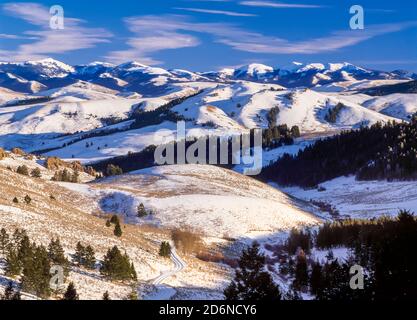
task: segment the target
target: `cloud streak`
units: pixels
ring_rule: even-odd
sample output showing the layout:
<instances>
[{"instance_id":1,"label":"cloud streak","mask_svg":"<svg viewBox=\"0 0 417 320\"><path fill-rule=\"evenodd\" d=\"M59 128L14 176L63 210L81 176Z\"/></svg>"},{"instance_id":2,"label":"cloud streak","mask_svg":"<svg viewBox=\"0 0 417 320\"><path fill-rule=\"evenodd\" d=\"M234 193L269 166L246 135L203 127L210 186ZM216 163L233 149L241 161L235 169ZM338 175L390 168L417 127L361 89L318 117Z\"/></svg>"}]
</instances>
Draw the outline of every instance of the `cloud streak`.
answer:
<instances>
[{"instance_id":1,"label":"cloud streak","mask_svg":"<svg viewBox=\"0 0 417 320\"><path fill-rule=\"evenodd\" d=\"M49 9L36 3L7 3L3 5L4 11L10 15L21 19L32 25L37 27L37 30L24 31L24 36L36 41L30 43L21 45L15 50L2 51L0 54L0 60L10 60L19 61L39 59L44 58L51 54L61 54L77 50L95 47L97 44L109 42L109 38L113 35L106 30L101 28L90 28L83 26L84 21L79 19L65 17L65 28L62 30L52 30L49 25L50 17Z\"/></svg>"},{"instance_id":2,"label":"cloud streak","mask_svg":"<svg viewBox=\"0 0 417 320\"><path fill-rule=\"evenodd\" d=\"M293 4L280 2L264 1L260 1L254 0L256 1L242 1L238 4L240 4L244 6L261 7L274 8L319 8L325 7L320 5L300 4Z\"/></svg>"},{"instance_id":3,"label":"cloud streak","mask_svg":"<svg viewBox=\"0 0 417 320\"><path fill-rule=\"evenodd\" d=\"M174 9L192 12L202 13L213 14L230 16L241 17L254 17L258 15L248 13L244 13L232 11L216 10L205 9L195 8L181 8L179 7Z\"/></svg>"},{"instance_id":4,"label":"cloud streak","mask_svg":"<svg viewBox=\"0 0 417 320\"><path fill-rule=\"evenodd\" d=\"M363 30L346 30L334 31L328 35L301 41L293 41L246 30L236 25L223 23L208 23L192 22L186 16L176 15L152 16L133 17L125 19L126 24L133 35L127 42L129 49L112 52L106 58L113 62L123 62L129 60L138 60L143 63L152 64L162 63L153 58L154 54L160 51L199 46L200 42L195 33L207 34L212 37L212 41L223 44L239 51L261 54L314 54L335 51L347 47L353 46L370 39L385 34L400 31L407 28L417 26L417 21L387 24L369 25Z\"/></svg>"}]
</instances>

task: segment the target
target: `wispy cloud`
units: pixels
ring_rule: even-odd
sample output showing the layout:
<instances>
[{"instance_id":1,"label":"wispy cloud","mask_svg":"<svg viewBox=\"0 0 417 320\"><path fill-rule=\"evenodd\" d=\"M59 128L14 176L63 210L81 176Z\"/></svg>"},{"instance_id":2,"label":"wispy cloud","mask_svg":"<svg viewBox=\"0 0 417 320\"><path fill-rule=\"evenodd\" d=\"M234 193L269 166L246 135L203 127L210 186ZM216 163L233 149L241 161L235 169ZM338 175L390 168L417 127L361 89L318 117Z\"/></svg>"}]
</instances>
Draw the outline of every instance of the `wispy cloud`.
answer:
<instances>
[{"instance_id":1,"label":"wispy cloud","mask_svg":"<svg viewBox=\"0 0 417 320\"><path fill-rule=\"evenodd\" d=\"M253 17L258 15L248 13L244 13L232 11L216 10L205 9L195 8L184 8L178 7L174 9L180 10L184 10L185 11L201 13L214 14L230 16L241 17Z\"/></svg>"},{"instance_id":2,"label":"wispy cloud","mask_svg":"<svg viewBox=\"0 0 417 320\"><path fill-rule=\"evenodd\" d=\"M200 41L194 33L209 34L215 42L226 45L236 50L260 54L314 54L333 51L355 45L380 35L400 31L407 28L417 26L417 21L389 24L369 25L363 30L346 30L336 31L325 36L299 41L293 41L246 30L236 25L223 23L203 23L190 21L188 17L177 15L170 15L166 16L152 16L134 17L125 19L128 29L134 34L127 42L129 49L111 52L106 58L113 62L123 62L127 60L138 60L143 63L154 64L161 63L152 57L156 53L165 50L199 46Z\"/></svg>"},{"instance_id":3,"label":"wispy cloud","mask_svg":"<svg viewBox=\"0 0 417 320\"><path fill-rule=\"evenodd\" d=\"M255 0L253 1L241 1L240 4L246 6L260 7L279 8L318 8L325 7L321 5L301 4L285 3L281 2L263 1L259 1Z\"/></svg>"},{"instance_id":4,"label":"wispy cloud","mask_svg":"<svg viewBox=\"0 0 417 320\"><path fill-rule=\"evenodd\" d=\"M0 39L18 40L24 39L28 40L26 39L36 39L32 37L23 36L12 34L8 34L0 33Z\"/></svg>"},{"instance_id":5,"label":"wispy cloud","mask_svg":"<svg viewBox=\"0 0 417 320\"><path fill-rule=\"evenodd\" d=\"M128 49L110 52L105 58L114 63L120 63L132 60L137 60L145 64L152 65L159 64L162 62L153 58L151 54L165 50L192 47L198 46L200 43L199 39L190 35L176 32L181 29L178 21L173 18L169 18L149 16L135 18L134 17L124 19L128 29L135 35L127 40Z\"/></svg>"},{"instance_id":6,"label":"wispy cloud","mask_svg":"<svg viewBox=\"0 0 417 320\"><path fill-rule=\"evenodd\" d=\"M237 50L256 53L285 54L313 54L333 51L358 44L362 42L381 35L400 31L407 28L417 26L417 20L410 22L373 25L369 25L363 30L348 30L336 31L327 36L300 41L293 42L285 39L266 36L259 34L251 38L230 38L220 39L219 42L230 46Z\"/></svg>"},{"instance_id":7,"label":"wispy cloud","mask_svg":"<svg viewBox=\"0 0 417 320\"><path fill-rule=\"evenodd\" d=\"M82 49L92 48L98 44L108 42L112 34L106 30L101 28L90 28L83 25L85 21L69 17L65 17L65 28L62 30L54 30L49 27L50 16L48 8L36 3L7 3L3 5L4 11L8 14L24 20L30 24L38 28L35 30L25 31L23 35L35 40L34 42L20 45L16 50L1 51L0 60L26 60L43 58L51 54L60 54Z\"/></svg>"}]
</instances>

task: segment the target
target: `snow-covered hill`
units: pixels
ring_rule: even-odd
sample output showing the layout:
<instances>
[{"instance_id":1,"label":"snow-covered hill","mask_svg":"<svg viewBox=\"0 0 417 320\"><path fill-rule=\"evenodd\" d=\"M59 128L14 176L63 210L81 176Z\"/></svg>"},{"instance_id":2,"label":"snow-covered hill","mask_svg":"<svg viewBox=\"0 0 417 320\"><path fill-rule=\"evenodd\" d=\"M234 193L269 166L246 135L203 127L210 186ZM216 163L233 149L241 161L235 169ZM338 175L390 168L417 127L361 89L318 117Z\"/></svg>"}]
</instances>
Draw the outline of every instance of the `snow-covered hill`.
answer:
<instances>
[{"instance_id":1,"label":"snow-covered hill","mask_svg":"<svg viewBox=\"0 0 417 320\"><path fill-rule=\"evenodd\" d=\"M193 136L211 134L220 135L242 133L257 127L267 128L269 124L268 113L273 108L279 111L276 117L276 125L298 126L303 134L324 134L390 120L390 116L405 120L415 109L412 95L373 99L359 91L366 88L405 81L398 78L406 75L373 71L347 63L335 64L310 64L294 63L288 67L274 68L260 64L252 64L235 69L225 69L218 73L197 73L180 69L166 70L162 68L150 67L134 61L118 65L99 62L73 67L51 59L36 62L0 64L0 86L3 105L0 109L0 146L8 148L21 147L29 151L38 150L49 150L49 155L80 159L84 162L107 158L141 150L151 144L163 143L155 133L162 129L166 129L165 136L176 134L175 123L161 120L144 127L128 130L132 124L134 111L150 112L172 102L171 111L180 119L186 120L187 131ZM314 89L287 88L276 83L285 83L291 87L302 86L314 86ZM341 105L334 118L329 120L328 115L335 107ZM95 148L85 148L86 143L93 144ZM12 93L13 87L18 89L16 97ZM25 101L14 101L15 97Z\"/></svg>"},{"instance_id":2,"label":"snow-covered hill","mask_svg":"<svg viewBox=\"0 0 417 320\"><path fill-rule=\"evenodd\" d=\"M24 93L33 93L38 92L47 88L47 87L39 82L35 81L30 81L18 76L11 73L1 72L0 70L0 87L12 90L17 92Z\"/></svg>"},{"instance_id":3,"label":"snow-covered hill","mask_svg":"<svg viewBox=\"0 0 417 320\"><path fill-rule=\"evenodd\" d=\"M383 114L408 121L413 114L417 113L417 94L403 94L400 93L396 94L392 94L384 96L372 98L364 102L364 106L372 110L379 112Z\"/></svg>"},{"instance_id":4,"label":"snow-covered hill","mask_svg":"<svg viewBox=\"0 0 417 320\"><path fill-rule=\"evenodd\" d=\"M313 189L307 190L297 187L292 187L284 188L285 192L295 197L308 201L313 200L331 204L344 216L348 216L352 218L367 219L383 216L397 216L399 210L409 210L412 212L417 212L417 194L415 186L416 181L395 181L391 182L385 181L357 181L353 175L348 177L340 177L320 184L321 190Z\"/></svg>"},{"instance_id":5,"label":"snow-covered hill","mask_svg":"<svg viewBox=\"0 0 417 320\"><path fill-rule=\"evenodd\" d=\"M151 111L179 98L185 98L170 109L180 117L186 120L186 128L189 136L200 136L209 134L226 135L245 133L250 129L259 127L268 128L268 112L273 108L278 109L276 125L298 126L303 134L332 132L372 124L378 121L385 122L393 119L366 108L341 96L318 92L308 89L294 89L288 90L278 85L240 81L231 83L191 82L172 84L171 93L158 97L141 97L125 98L117 91L87 82L79 81L71 85L38 93L38 96L47 96L53 100L37 104L8 107L0 107L1 138L0 145L7 148L16 146L31 150L59 148L47 154L68 158L74 157L85 162L126 154L128 152L137 152L150 145L164 143L156 133L164 128L166 136L171 135L173 140L177 132L175 123L167 121L137 129L127 130L132 122L128 119L134 110ZM100 128L110 131L107 135L95 134L88 139L80 140L82 133L93 133ZM328 113L339 104L344 105L332 123L327 118ZM85 148L86 143L94 145L94 148Z\"/></svg>"},{"instance_id":6,"label":"snow-covered hill","mask_svg":"<svg viewBox=\"0 0 417 320\"><path fill-rule=\"evenodd\" d=\"M94 248L97 264L93 271L72 266L65 286L73 281L81 300L101 300L104 292L108 291L113 300L125 299L132 290L138 292L139 298L143 296L153 280L174 267L171 261L158 255L160 241L169 241L171 237L169 230L162 228L155 228L122 223L123 233L121 238L114 236L112 228L106 226L106 216L98 204L93 201L91 196L81 191L89 188L84 184L72 184L70 189L67 184L50 181L51 172L36 163L36 159L30 160L14 155L10 155L0 161L0 228L4 228L11 237L16 228L25 229L32 242L47 247L52 238L59 238L67 258L71 261L78 241ZM221 293L231 274L230 270L224 265L210 263L197 259L193 254L181 257L187 262L186 272L177 273L174 277L164 280L167 285L175 286L179 293L218 299L222 298ZM107 250L116 245L123 252L127 253L134 264L139 282L130 284L118 281L111 281L100 274L99 266ZM15 173L16 167L23 164L42 169L42 178L33 178ZM0 292L11 280L17 283L19 279L8 278L5 274L5 263L0 263ZM26 195L32 199L29 205L23 200ZM22 292L23 299L34 297ZM4 255L0 251L0 258L4 260ZM12 201L16 197L18 202Z\"/></svg>"},{"instance_id":7,"label":"snow-covered hill","mask_svg":"<svg viewBox=\"0 0 417 320\"><path fill-rule=\"evenodd\" d=\"M202 95L196 96L173 108L178 113L201 124L211 122L220 127L236 128L238 126L248 129L258 127L266 128L268 125L267 112L273 108L279 108L276 125L285 124L289 126L299 126L302 132L323 132L341 129L352 128L372 124L378 121L387 122L389 118L376 112L372 112L358 104L332 96L305 89L285 90L279 86L252 83L248 82L242 82L231 85L220 86ZM326 118L326 114L339 103L343 103L344 107L334 123L330 123Z\"/></svg>"},{"instance_id":8,"label":"snow-covered hill","mask_svg":"<svg viewBox=\"0 0 417 320\"><path fill-rule=\"evenodd\" d=\"M151 168L134 172L127 175L113 177L91 184L88 189L84 190L85 194L94 195L97 201L104 211L119 213L126 216L127 221L134 223L149 223L171 228L190 228L215 238L229 237L241 239L265 236L271 236L280 231L307 225L316 225L320 220L306 211L309 207L302 203L294 200L277 190L256 180L228 170L213 166L197 165L176 165ZM152 216L145 219L137 218L137 207L141 203L154 212Z\"/></svg>"},{"instance_id":9,"label":"snow-covered hill","mask_svg":"<svg viewBox=\"0 0 417 320\"><path fill-rule=\"evenodd\" d=\"M5 88L1 88L0 86L0 105L6 102L8 102L16 99L20 99L24 97L24 94L16 92L13 91Z\"/></svg>"}]
</instances>

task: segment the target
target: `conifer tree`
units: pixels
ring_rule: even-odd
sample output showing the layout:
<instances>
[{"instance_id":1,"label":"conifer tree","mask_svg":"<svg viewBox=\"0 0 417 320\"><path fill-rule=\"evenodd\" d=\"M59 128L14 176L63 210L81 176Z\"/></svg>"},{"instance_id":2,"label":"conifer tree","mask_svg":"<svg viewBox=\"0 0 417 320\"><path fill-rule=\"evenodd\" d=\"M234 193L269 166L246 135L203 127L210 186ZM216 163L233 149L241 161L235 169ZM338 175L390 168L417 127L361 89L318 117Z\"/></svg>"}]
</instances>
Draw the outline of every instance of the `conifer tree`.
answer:
<instances>
[{"instance_id":1,"label":"conifer tree","mask_svg":"<svg viewBox=\"0 0 417 320\"><path fill-rule=\"evenodd\" d=\"M51 240L48 247L48 256L52 264L58 265L64 268L64 273L65 277L67 277L69 273L69 262L65 255L65 252L60 242L59 238L55 239L51 239Z\"/></svg>"},{"instance_id":2,"label":"conifer tree","mask_svg":"<svg viewBox=\"0 0 417 320\"><path fill-rule=\"evenodd\" d=\"M6 252L7 247L8 249L9 243L9 236L7 232L3 227L0 231L0 251L3 256Z\"/></svg>"},{"instance_id":3,"label":"conifer tree","mask_svg":"<svg viewBox=\"0 0 417 320\"><path fill-rule=\"evenodd\" d=\"M118 215L113 215L110 220L110 222L114 224L119 223L120 223L120 221Z\"/></svg>"},{"instance_id":4,"label":"conifer tree","mask_svg":"<svg viewBox=\"0 0 417 320\"><path fill-rule=\"evenodd\" d=\"M171 247L169 243L170 242L163 241L160 246L159 255L163 257L169 257L171 254Z\"/></svg>"},{"instance_id":5,"label":"conifer tree","mask_svg":"<svg viewBox=\"0 0 417 320\"><path fill-rule=\"evenodd\" d=\"M297 256L297 259L295 269L295 274L294 287L297 289L301 289L306 286L307 286L308 282L308 267L305 252L302 250L300 250Z\"/></svg>"},{"instance_id":6,"label":"conifer tree","mask_svg":"<svg viewBox=\"0 0 417 320\"><path fill-rule=\"evenodd\" d=\"M13 203L17 204L18 202L19 204L19 201L17 197L14 197L13 199Z\"/></svg>"},{"instance_id":7,"label":"conifer tree","mask_svg":"<svg viewBox=\"0 0 417 320\"><path fill-rule=\"evenodd\" d=\"M136 281L137 279L137 275L133 262L131 262L130 265L130 276L132 280ZM129 261L129 258L126 253L125 258L125 260Z\"/></svg>"},{"instance_id":8,"label":"conifer tree","mask_svg":"<svg viewBox=\"0 0 417 320\"><path fill-rule=\"evenodd\" d=\"M265 256L259 252L259 244L255 243L250 247L243 251L239 263L239 268L236 270L234 279L229 286L225 289L224 294L227 300L281 300L281 294L278 287L274 283L269 273L265 271Z\"/></svg>"},{"instance_id":9,"label":"conifer tree","mask_svg":"<svg viewBox=\"0 0 417 320\"><path fill-rule=\"evenodd\" d=\"M67 288L66 292L65 292L62 300L67 300L71 301L75 300L79 300L79 296L77 293L75 286L73 282L70 282Z\"/></svg>"},{"instance_id":10,"label":"conifer tree","mask_svg":"<svg viewBox=\"0 0 417 320\"><path fill-rule=\"evenodd\" d=\"M12 277L19 275L21 272L21 265L18 257L18 253L16 249L11 248L7 251L5 262L6 260L5 273L7 276Z\"/></svg>"},{"instance_id":11,"label":"conifer tree","mask_svg":"<svg viewBox=\"0 0 417 320\"><path fill-rule=\"evenodd\" d=\"M109 249L103 260L102 265L100 269L101 274L113 280L136 280L136 272L134 268L133 263L131 263L129 258L126 254L122 255L122 254L116 245L111 249Z\"/></svg>"},{"instance_id":12,"label":"conifer tree","mask_svg":"<svg viewBox=\"0 0 417 320\"><path fill-rule=\"evenodd\" d=\"M312 270L310 279L310 283L311 293L315 295L321 290L322 284L322 268L319 262L314 262L312 265Z\"/></svg>"},{"instance_id":13,"label":"conifer tree","mask_svg":"<svg viewBox=\"0 0 417 320\"><path fill-rule=\"evenodd\" d=\"M84 266L88 269L94 269L95 267L96 261L94 249L89 245L86 248L85 246L84 255Z\"/></svg>"},{"instance_id":14,"label":"conifer tree","mask_svg":"<svg viewBox=\"0 0 417 320\"><path fill-rule=\"evenodd\" d=\"M79 265L83 265L85 258L85 249L81 242L78 242L76 246L76 250L75 253L73 257L74 258L74 262L78 264Z\"/></svg>"},{"instance_id":15,"label":"conifer tree","mask_svg":"<svg viewBox=\"0 0 417 320\"><path fill-rule=\"evenodd\" d=\"M110 296L108 291L106 291L103 295L102 300L106 300L107 301L111 300Z\"/></svg>"},{"instance_id":16,"label":"conifer tree","mask_svg":"<svg viewBox=\"0 0 417 320\"><path fill-rule=\"evenodd\" d=\"M27 262L33 258L33 255L34 245L31 244L30 241L29 237L25 234L18 245L18 256L19 262L22 268L24 268Z\"/></svg>"},{"instance_id":17,"label":"conifer tree","mask_svg":"<svg viewBox=\"0 0 417 320\"><path fill-rule=\"evenodd\" d=\"M42 246L38 246L34 251L32 259L28 259L23 270L22 285L22 289L27 292L34 294L42 298L46 298L50 296L51 291L49 282L51 277L50 272L51 265L46 248Z\"/></svg>"},{"instance_id":18,"label":"conifer tree","mask_svg":"<svg viewBox=\"0 0 417 320\"><path fill-rule=\"evenodd\" d=\"M119 222L118 221L115 225L114 231L114 235L117 237L121 237L122 235L122 231L121 226Z\"/></svg>"},{"instance_id":19,"label":"conifer tree","mask_svg":"<svg viewBox=\"0 0 417 320\"><path fill-rule=\"evenodd\" d=\"M143 203L140 203L140 204L137 209L137 216L140 218L146 217L148 214L145 208Z\"/></svg>"}]
</instances>

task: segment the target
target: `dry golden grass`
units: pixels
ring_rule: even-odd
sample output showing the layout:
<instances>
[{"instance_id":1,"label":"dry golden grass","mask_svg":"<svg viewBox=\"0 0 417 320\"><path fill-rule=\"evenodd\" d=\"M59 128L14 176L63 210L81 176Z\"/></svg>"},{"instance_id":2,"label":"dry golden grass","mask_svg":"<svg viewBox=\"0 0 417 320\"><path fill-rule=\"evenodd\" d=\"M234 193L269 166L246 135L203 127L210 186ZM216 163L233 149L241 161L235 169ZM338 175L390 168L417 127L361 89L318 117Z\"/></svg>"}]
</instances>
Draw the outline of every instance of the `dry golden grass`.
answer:
<instances>
[{"instance_id":1,"label":"dry golden grass","mask_svg":"<svg viewBox=\"0 0 417 320\"><path fill-rule=\"evenodd\" d=\"M210 112L214 112L218 109L214 106L209 105L209 106L206 107L207 111Z\"/></svg>"},{"instance_id":2,"label":"dry golden grass","mask_svg":"<svg viewBox=\"0 0 417 320\"><path fill-rule=\"evenodd\" d=\"M32 240L39 244L47 246L51 238L59 238L66 252L73 253L78 241L86 245L91 245L95 249L97 258L101 260L107 250L115 245L128 253L135 265L139 281L142 283L150 281L158 276L162 270L169 270L173 265L170 260L162 259L158 256L160 240L171 240L171 231L153 226L147 225L134 225L122 224L123 235L120 239L113 235L114 226L106 227L106 220L109 214L104 214L94 201L81 193L72 191L57 183L50 181L23 176L6 169L0 164L0 228L5 228L10 234L17 228L27 230L28 234ZM76 286L82 298L99 299L105 290L109 290L112 298L120 298L131 289L127 284L111 283L101 278L97 272L93 273L75 271L70 276L72 281L76 281ZM186 257L187 263L196 270L187 270L197 277L205 277L214 283L214 279L221 279L225 270L214 265L205 263L191 255ZM171 281L180 281L183 286L190 280L190 275L185 272L174 277ZM27 194L32 200L28 206L23 199ZM12 201L15 197L20 201L16 204ZM211 274L204 275L209 269Z\"/></svg>"}]
</instances>

